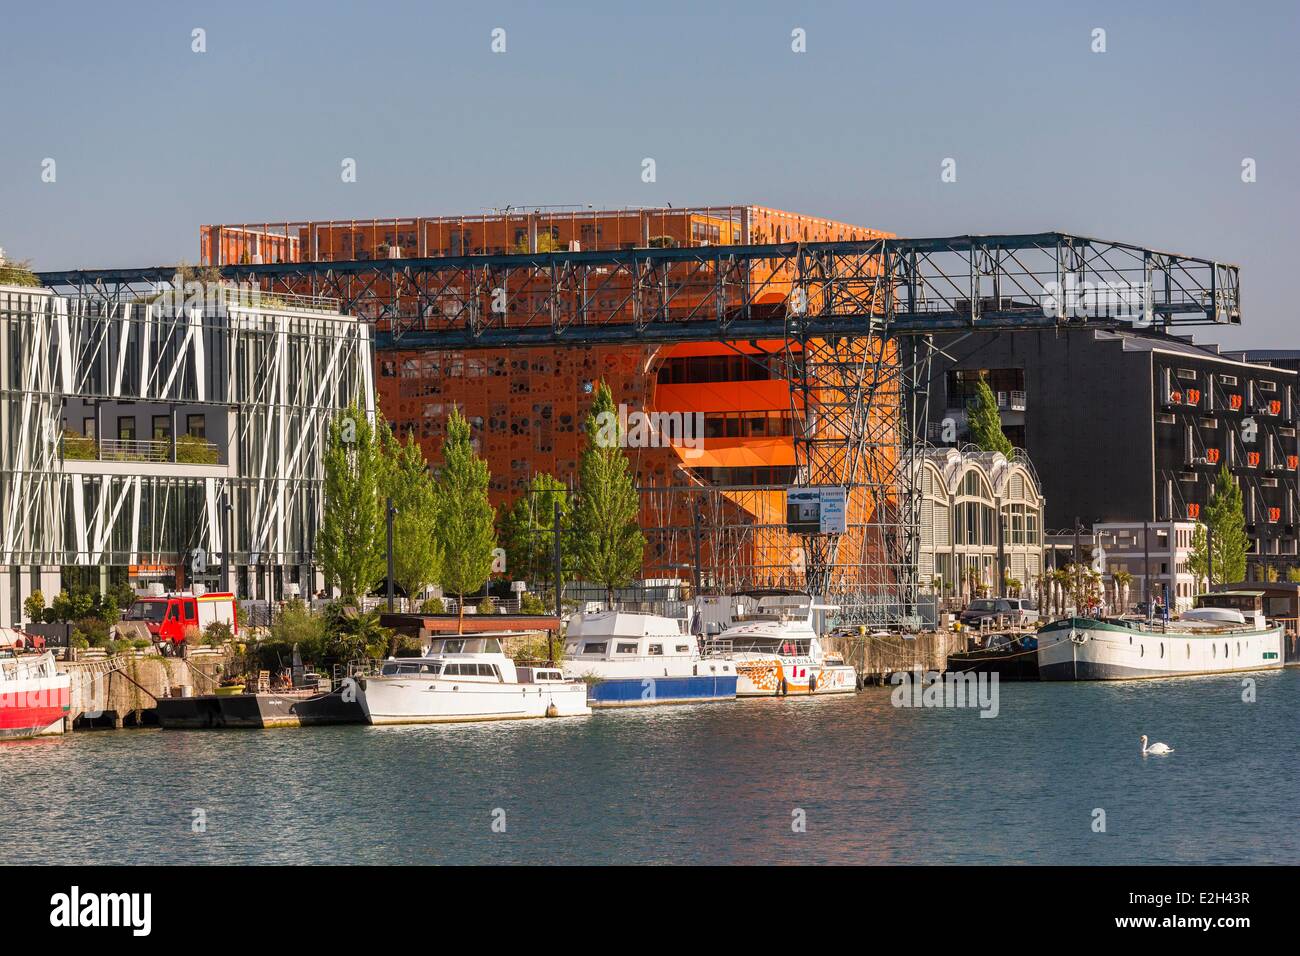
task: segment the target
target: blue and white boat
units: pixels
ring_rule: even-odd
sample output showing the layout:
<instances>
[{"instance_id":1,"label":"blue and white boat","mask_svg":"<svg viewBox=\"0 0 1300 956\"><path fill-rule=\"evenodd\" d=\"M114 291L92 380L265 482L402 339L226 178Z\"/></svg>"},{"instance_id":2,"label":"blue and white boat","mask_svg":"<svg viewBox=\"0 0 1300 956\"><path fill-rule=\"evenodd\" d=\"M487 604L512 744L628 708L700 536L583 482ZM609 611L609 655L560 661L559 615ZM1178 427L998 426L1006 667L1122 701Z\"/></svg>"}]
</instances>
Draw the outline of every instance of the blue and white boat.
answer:
<instances>
[{"instance_id":1,"label":"blue and white boat","mask_svg":"<svg viewBox=\"0 0 1300 956\"><path fill-rule=\"evenodd\" d=\"M696 637L689 632L687 620L616 610L573 614L567 624L563 670L565 677L586 680L588 687L588 702L593 709L725 701L736 699L737 675L734 663L729 657L707 657L700 654Z\"/></svg>"}]
</instances>

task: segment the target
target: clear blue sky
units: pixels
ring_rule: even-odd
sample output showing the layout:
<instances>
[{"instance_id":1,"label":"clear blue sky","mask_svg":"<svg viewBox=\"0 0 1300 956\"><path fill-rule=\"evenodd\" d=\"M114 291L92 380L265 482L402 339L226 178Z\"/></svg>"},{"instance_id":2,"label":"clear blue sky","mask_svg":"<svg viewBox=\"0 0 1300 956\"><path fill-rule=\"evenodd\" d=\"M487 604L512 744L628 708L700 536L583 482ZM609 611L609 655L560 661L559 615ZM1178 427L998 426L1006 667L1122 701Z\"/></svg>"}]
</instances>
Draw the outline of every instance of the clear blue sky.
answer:
<instances>
[{"instance_id":1,"label":"clear blue sky","mask_svg":"<svg viewBox=\"0 0 1300 956\"><path fill-rule=\"evenodd\" d=\"M1232 346L1299 347L1289 287L1300 267L1299 5L1279 3L733 3L303 3L51 2L6 5L0 76L0 246L40 268L142 265L196 259L199 224L248 220L450 214L509 204L679 205L749 202L814 213L914 236L1062 229L1235 262L1243 267L1244 329L1211 337ZM357 159L358 182L341 183L340 161ZM944 157L957 159L957 183L939 182ZM641 182L641 158L656 158L657 183ZM1258 182L1241 182L1242 158L1256 159ZM507 53L489 50L494 27L506 29ZM191 30L206 29L207 53L191 52ZM807 53L791 52L791 30L806 30ZM57 183L40 181L45 157L57 162ZM1096 27L1106 29L1107 53L1090 51Z\"/></svg>"}]
</instances>

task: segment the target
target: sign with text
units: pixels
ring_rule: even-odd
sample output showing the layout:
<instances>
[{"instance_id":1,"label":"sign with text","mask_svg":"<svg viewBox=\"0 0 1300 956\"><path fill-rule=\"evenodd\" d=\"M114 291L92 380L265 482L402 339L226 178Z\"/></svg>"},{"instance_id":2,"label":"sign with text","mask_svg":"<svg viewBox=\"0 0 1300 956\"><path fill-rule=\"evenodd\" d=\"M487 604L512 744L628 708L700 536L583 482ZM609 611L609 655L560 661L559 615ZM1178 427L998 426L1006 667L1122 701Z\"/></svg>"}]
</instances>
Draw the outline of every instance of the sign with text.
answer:
<instances>
[{"instance_id":1,"label":"sign with text","mask_svg":"<svg viewBox=\"0 0 1300 956\"><path fill-rule=\"evenodd\" d=\"M845 532L847 524L846 518L847 496L845 487L813 487L787 488L786 496L787 531L796 534L839 534Z\"/></svg>"}]
</instances>

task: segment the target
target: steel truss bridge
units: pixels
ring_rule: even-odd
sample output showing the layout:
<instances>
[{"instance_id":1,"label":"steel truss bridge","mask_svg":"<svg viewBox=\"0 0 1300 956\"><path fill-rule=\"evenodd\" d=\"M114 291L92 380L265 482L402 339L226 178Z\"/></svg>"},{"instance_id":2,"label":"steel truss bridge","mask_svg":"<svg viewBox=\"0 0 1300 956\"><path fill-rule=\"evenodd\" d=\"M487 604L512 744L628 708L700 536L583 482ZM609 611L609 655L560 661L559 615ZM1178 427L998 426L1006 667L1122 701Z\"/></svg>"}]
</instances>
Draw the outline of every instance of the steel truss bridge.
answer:
<instances>
[{"instance_id":1,"label":"steel truss bridge","mask_svg":"<svg viewBox=\"0 0 1300 956\"><path fill-rule=\"evenodd\" d=\"M377 349L448 350L781 340L784 376L791 386L798 484L848 487L852 534L803 536L805 586L844 606L845 620L888 625L914 615L919 595L915 558L918 528L917 450L925 424L934 335L1077 327L1155 329L1240 322L1240 279L1236 266L1124 243L1054 233L584 251L373 260L251 263L212 267L188 279L220 278L253 285L269 296L324 298L375 324ZM66 294L118 302L172 287L178 267L157 268L76 270L40 273L43 282ZM689 485L681 489L701 513L715 512L719 490Z\"/></svg>"}]
</instances>

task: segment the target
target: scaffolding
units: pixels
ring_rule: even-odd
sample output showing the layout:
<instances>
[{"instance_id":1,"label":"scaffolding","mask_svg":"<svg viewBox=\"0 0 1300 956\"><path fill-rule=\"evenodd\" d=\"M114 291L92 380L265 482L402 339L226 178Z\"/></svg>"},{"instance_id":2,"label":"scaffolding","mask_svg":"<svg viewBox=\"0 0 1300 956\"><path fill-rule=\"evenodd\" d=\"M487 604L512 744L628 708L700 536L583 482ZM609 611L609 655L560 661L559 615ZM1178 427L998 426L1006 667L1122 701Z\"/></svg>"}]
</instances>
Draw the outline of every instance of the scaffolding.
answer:
<instances>
[{"instance_id":1,"label":"scaffolding","mask_svg":"<svg viewBox=\"0 0 1300 956\"><path fill-rule=\"evenodd\" d=\"M371 329L322 302L279 297L251 305L234 289L223 289L220 303L181 302L153 286L133 297L68 296L41 289L0 289L0 566L182 567L186 576L215 574L218 565L280 576L310 568L320 514L326 426L339 409L354 405L373 415ZM168 423L166 440L137 441L107 438L98 423L107 416L148 420L154 413ZM179 409L202 417L206 439L180 434L174 423Z\"/></svg>"},{"instance_id":2,"label":"scaffolding","mask_svg":"<svg viewBox=\"0 0 1300 956\"><path fill-rule=\"evenodd\" d=\"M781 341L780 362L795 422L795 486L846 488L847 526L842 534L804 533L788 526L779 486L711 486L676 459L663 482L642 483L648 542L646 576L681 574L708 590L731 592L774 586L801 587L839 605L842 621L903 626L916 621L919 508L916 461L926 420L934 334L1070 327L1127 328L1240 323L1238 269L1225 263L1059 233L919 239L870 238L832 242L651 246L640 235L634 248L540 252L530 232L527 252L358 260L244 262L219 268L224 278L253 284L271 295L302 293L337 298L344 309L375 322L378 349L439 351L616 346L655 348L669 343ZM134 270L80 270L42 275L47 283L114 302L139 285L169 281L171 267Z\"/></svg>"}]
</instances>

